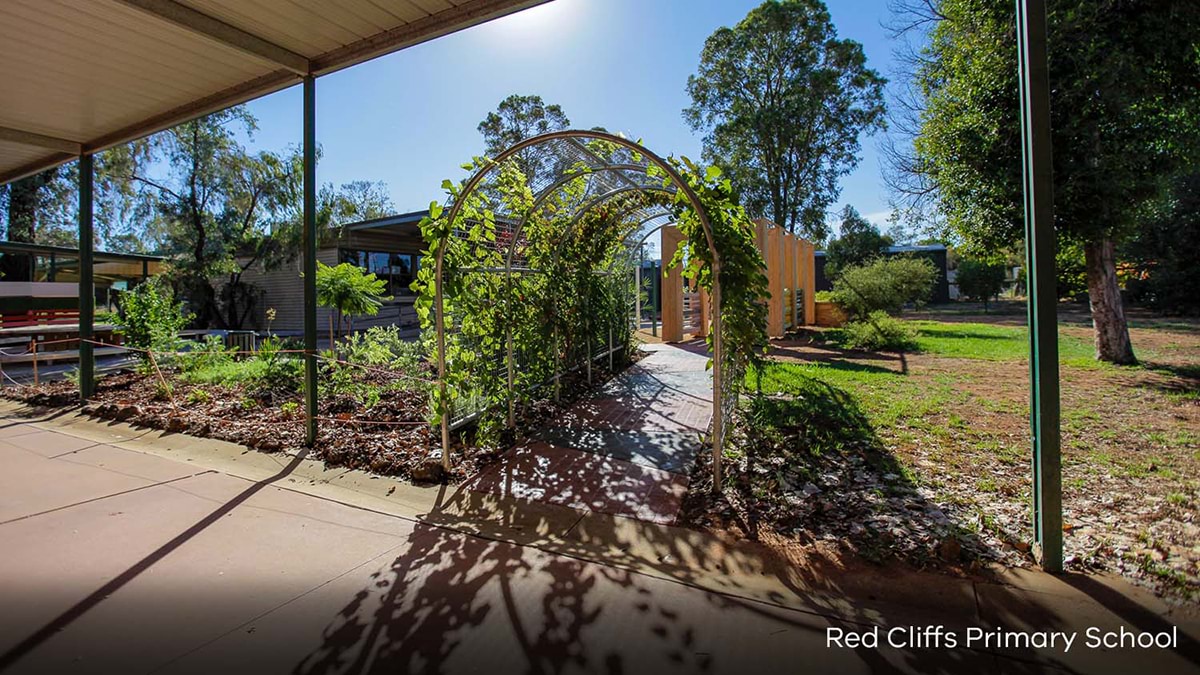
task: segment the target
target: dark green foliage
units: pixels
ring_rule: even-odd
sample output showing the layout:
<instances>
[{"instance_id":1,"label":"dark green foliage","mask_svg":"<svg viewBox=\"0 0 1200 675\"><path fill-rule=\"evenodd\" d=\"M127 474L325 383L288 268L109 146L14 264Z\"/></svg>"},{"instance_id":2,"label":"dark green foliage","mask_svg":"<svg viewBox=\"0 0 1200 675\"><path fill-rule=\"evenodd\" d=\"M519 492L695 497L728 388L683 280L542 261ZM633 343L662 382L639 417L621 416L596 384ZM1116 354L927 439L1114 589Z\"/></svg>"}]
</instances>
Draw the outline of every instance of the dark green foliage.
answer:
<instances>
[{"instance_id":1,"label":"dark green foliage","mask_svg":"<svg viewBox=\"0 0 1200 675\"><path fill-rule=\"evenodd\" d=\"M718 29L705 42L697 72L687 80L692 104L683 114L693 129L705 131L704 158L723 169L751 213L763 214L791 232L802 233L817 242L826 238L825 213L839 194L838 180L858 165L859 136L883 128L885 80L868 67L860 43L838 38L826 7L820 0L771 0L754 9L737 26Z\"/></svg>"},{"instance_id":2,"label":"dark green foliage","mask_svg":"<svg viewBox=\"0 0 1200 675\"><path fill-rule=\"evenodd\" d=\"M1167 314L1200 314L1200 173L1194 173L1176 181L1169 197L1146 221L1139 233L1124 249L1124 258L1133 263L1132 277L1127 282L1130 299Z\"/></svg>"},{"instance_id":3,"label":"dark green foliage","mask_svg":"<svg viewBox=\"0 0 1200 675\"><path fill-rule=\"evenodd\" d=\"M826 275L830 278L835 278L842 269L867 263L883 254L892 241L889 237L880 234L879 229L861 216L853 206L847 205L843 208L839 237L831 241L826 249Z\"/></svg>"},{"instance_id":4,"label":"dark green foliage","mask_svg":"<svg viewBox=\"0 0 1200 675\"><path fill-rule=\"evenodd\" d=\"M856 319L865 319L875 312L897 313L907 304L920 306L928 300L937 277L937 271L931 262L924 258L897 257L877 258L868 264L846 268L834 282L833 300Z\"/></svg>"},{"instance_id":5,"label":"dark green foliage","mask_svg":"<svg viewBox=\"0 0 1200 675\"><path fill-rule=\"evenodd\" d=\"M122 317L121 332L127 345L135 349L171 352L175 350L179 332L186 326L190 317L184 310L182 303L176 300L170 287L162 277L153 277L121 296L120 307ZM149 357L143 352L139 352L139 356L144 359Z\"/></svg>"},{"instance_id":6,"label":"dark green foliage","mask_svg":"<svg viewBox=\"0 0 1200 675\"><path fill-rule=\"evenodd\" d=\"M1048 5L1049 82L1054 173L1055 224L1062 244L1079 244L1099 262L1088 272L1099 358L1130 363L1133 359L1116 286L1115 261L1103 258L1107 246L1134 237L1147 206L1159 199L1167 180L1194 162L1200 145L1200 4L1189 0L1049 0ZM929 42L915 63L919 133L914 141L915 157L906 166L936 189L938 209L948 226L973 249L991 253L1009 250L1023 240L1022 169L1015 14L1013 0L936 0L926 7L930 25Z\"/></svg>"},{"instance_id":7,"label":"dark green foliage","mask_svg":"<svg viewBox=\"0 0 1200 675\"><path fill-rule=\"evenodd\" d=\"M350 334L341 346L345 360L352 363L376 367L386 367L406 372L416 372L424 361L424 352L419 342L402 338L398 326L391 325L372 327L363 332Z\"/></svg>"},{"instance_id":8,"label":"dark green foliage","mask_svg":"<svg viewBox=\"0 0 1200 675\"><path fill-rule=\"evenodd\" d=\"M901 320L893 317L883 311L875 310L864 318L849 322L841 328L837 338L843 345L850 348L871 351L904 351L916 349L917 343L917 331Z\"/></svg>"},{"instance_id":9,"label":"dark green foliage","mask_svg":"<svg viewBox=\"0 0 1200 675\"><path fill-rule=\"evenodd\" d=\"M317 305L337 310L337 328L340 332L344 322L348 323L354 315L375 316L384 303L393 298L385 294L386 282L356 265L349 263L341 263L335 266L329 266L317 261L316 285ZM330 340L332 345L335 338L333 325L330 325Z\"/></svg>"},{"instance_id":10,"label":"dark green foliage","mask_svg":"<svg viewBox=\"0 0 1200 675\"><path fill-rule=\"evenodd\" d=\"M989 301L998 296L1004 287L1005 277L1005 269L1002 264L975 258L963 258L958 262L956 281L961 295L972 300L984 302L985 310Z\"/></svg>"},{"instance_id":11,"label":"dark green foliage","mask_svg":"<svg viewBox=\"0 0 1200 675\"><path fill-rule=\"evenodd\" d=\"M523 140L537 135L569 128L571 123L560 106L555 104L547 105L540 96L513 94L501 101L495 111L489 113L477 128L485 139L485 152L488 157L494 157L508 148ZM556 169L553 164L554 158L546 155L542 149L534 147L519 152L515 157L517 166L533 185L539 185L552 176Z\"/></svg>"}]
</instances>

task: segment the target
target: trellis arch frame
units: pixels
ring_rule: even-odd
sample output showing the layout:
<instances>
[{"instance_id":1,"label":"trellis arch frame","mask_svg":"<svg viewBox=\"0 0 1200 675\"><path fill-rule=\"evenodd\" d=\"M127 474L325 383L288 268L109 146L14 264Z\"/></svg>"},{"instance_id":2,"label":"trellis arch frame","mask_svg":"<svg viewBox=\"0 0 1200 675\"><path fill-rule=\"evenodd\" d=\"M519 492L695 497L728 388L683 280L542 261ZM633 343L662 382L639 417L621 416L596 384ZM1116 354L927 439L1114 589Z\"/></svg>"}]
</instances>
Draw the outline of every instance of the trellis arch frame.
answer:
<instances>
[{"instance_id":1,"label":"trellis arch frame","mask_svg":"<svg viewBox=\"0 0 1200 675\"><path fill-rule=\"evenodd\" d=\"M723 352L721 325L721 304L720 281L721 259L710 219L697 194L670 162L637 143L613 134L597 131L564 130L548 133L528 138L504 150L470 177L458 193L447 214L447 226L438 243L433 282L435 286L434 305L439 397L442 411L440 423L441 437L441 460L444 468L450 470L450 403L448 398L446 378L446 333L443 290L445 253L448 240L454 236L454 227L463 205L487 176L520 151L541 144L557 140L597 140L607 142L641 156L664 173L675 190L683 194L702 227L712 260L712 287L711 291L713 371L712 459L714 488L719 491L722 480L721 453L723 446L725 426L722 403ZM506 261L506 275L512 276L511 254ZM581 177L602 169L597 167L588 172L580 172L569 179ZM558 189L566 181L558 181L544 190ZM591 200L584 208L589 208L605 200ZM643 186L647 192L652 186Z\"/></svg>"}]
</instances>

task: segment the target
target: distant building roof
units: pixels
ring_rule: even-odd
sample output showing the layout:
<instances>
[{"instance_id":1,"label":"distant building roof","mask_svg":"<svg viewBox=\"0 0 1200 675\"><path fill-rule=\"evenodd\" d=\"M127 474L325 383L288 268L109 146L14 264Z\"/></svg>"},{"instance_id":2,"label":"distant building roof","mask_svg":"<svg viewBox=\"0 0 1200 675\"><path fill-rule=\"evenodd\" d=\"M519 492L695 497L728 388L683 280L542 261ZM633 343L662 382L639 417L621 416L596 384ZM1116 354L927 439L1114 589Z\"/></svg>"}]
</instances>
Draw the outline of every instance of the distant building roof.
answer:
<instances>
[{"instance_id":1,"label":"distant building roof","mask_svg":"<svg viewBox=\"0 0 1200 675\"><path fill-rule=\"evenodd\" d=\"M352 223L345 226L347 230L357 231L392 227L400 225L416 225L422 219L429 214L429 209L393 215Z\"/></svg>"},{"instance_id":2,"label":"distant building roof","mask_svg":"<svg viewBox=\"0 0 1200 675\"><path fill-rule=\"evenodd\" d=\"M896 245L887 247L885 252L889 254L906 253L926 251L944 251L948 248L942 244L929 244L927 245ZM818 257L822 257L826 256L825 250L817 250L813 254Z\"/></svg>"}]
</instances>

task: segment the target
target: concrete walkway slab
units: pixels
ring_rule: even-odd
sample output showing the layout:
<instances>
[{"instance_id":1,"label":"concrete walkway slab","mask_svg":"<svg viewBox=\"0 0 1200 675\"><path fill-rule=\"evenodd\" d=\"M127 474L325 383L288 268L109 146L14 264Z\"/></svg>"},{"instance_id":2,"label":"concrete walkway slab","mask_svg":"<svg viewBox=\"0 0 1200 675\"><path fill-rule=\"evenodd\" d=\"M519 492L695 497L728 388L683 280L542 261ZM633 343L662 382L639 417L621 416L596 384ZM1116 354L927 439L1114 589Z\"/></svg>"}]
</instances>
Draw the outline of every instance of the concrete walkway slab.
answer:
<instances>
[{"instance_id":1,"label":"concrete walkway slab","mask_svg":"<svg viewBox=\"0 0 1200 675\"><path fill-rule=\"evenodd\" d=\"M466 483L470 489L511 498L538 501L583 511L622 516L657 523L674 522L687 489L686 475L702 445L702 436L711 419L711 377L706 370L706 356L662 344L642 346L648 352L641 360L608 382L594 395L578 401L544 427L531 433L531 440L505 453L498 463Z\"/></svg>"},{"instance_id":2,"label":"concrete walkway slab","mask_svg":"<svg viewBox=\"0 0 1200 675\"><path fill-rule=\"evenodd\" d=\"M641 520L454 487L419 488L360 472L325 469L305 458L251 453L219 442L171 437L169 451L146 445L97 446L50 458L8 444L10 478L0 497L22 500L54 483L91 490L91 498L0 525L0 671L18 673L281 672L314 673L405 672L518 672L643 673L700 672L1125 673L1148 668L1167 673L1200 672L1198 613L1163 604L1117 579L1079 575L1052 577L1032 571L999 573L987 580L880 567L847 568L830 559L779 559L755 544ZM1170 652L1106 648L1067 656L1044 649L830 648L824 631L931 625L1083 630L1092 624L1148 630L1165 624L1178 628L1181 644ZM91 472L110 473L144 483L134 491L96 492ZM65 429L81 438L102 433L136 434L126 427L76 419ZM573 451L604 462L620 461L595 453ZM153 483L153 479L178 473L184 478Z\"/></svg>"}]
</instances>

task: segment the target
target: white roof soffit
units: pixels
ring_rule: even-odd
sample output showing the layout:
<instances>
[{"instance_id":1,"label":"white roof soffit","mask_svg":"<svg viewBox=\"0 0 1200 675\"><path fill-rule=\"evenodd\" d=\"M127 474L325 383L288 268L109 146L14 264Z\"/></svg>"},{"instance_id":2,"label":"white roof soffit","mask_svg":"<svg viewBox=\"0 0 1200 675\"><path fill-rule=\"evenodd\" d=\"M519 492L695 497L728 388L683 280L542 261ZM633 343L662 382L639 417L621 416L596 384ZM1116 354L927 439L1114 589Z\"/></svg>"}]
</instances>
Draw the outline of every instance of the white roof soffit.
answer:
<instances>
[{"instance_id":1,"label":"white roof soffit","mask_svg":"<svg viewBox=\"0 0 1200 675\"><path fill-rule=\"evenodd\" d=\"M306 74L325 74L548 1L542 0L194 0L4 0L0 14L0 185L75 159L81 153L97 152L293 85Z\"/></svg>"}]
</instances>

